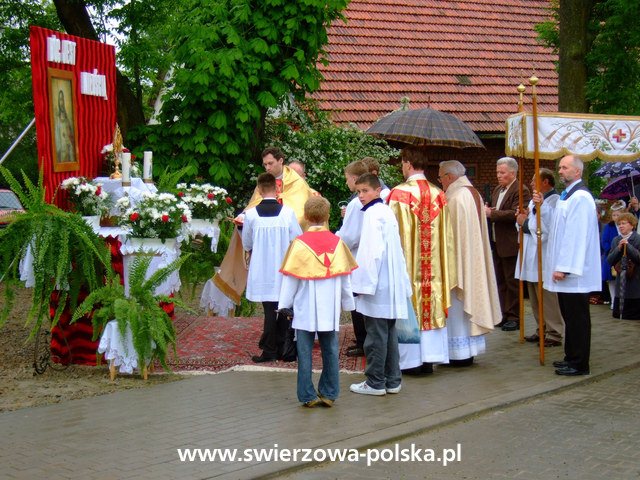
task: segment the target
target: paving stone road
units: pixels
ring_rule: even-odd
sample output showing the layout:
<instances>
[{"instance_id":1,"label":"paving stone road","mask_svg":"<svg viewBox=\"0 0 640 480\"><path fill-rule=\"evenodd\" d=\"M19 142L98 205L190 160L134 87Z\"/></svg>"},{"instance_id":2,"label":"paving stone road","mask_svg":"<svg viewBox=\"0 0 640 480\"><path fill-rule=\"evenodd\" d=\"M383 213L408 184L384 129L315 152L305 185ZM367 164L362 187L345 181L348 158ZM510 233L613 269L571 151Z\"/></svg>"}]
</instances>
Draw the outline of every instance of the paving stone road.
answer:
<instances>
[{"instance_id":1,"label":"paving stone road","mask_svg":"<svg viewBox=\"0 0 640 480\"><path fill-rule=\"evenodd\" d=\"M445 466L436 463L404 462L378 462L367 468L363 460L357 463L327 463L322 466L303 470L280 478L313 480L338 479L406 479L425 478L442 480L499 479L574 479L589 480L616 479L640 479L640 398L640 369L636 367L559 393L550 394L503 409L499 409L464 421L418 435L411 436L397 443L400 449L411 450L411 444L420 449L434 449L439 455L443 448L455 450L458 443L461 447L461 460ZM380 445L378 449L396 449L393 443Z\"/></svg>"}]
</instances>

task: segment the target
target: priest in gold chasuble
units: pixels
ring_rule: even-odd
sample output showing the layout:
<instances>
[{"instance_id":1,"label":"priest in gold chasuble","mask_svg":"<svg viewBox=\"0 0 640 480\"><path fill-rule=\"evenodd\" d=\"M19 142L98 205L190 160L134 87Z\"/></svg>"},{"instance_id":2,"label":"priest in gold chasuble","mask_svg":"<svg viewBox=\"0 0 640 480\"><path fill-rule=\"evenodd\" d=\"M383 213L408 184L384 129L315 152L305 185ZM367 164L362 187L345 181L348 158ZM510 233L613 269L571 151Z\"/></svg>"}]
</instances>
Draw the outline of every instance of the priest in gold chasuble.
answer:
<instances>
[{"instance_id":1,"label":"priest in gold chasuble","mask_svg":"<svg viewBox=\"0 0 640 480\"><path fill-rule=\"evenodd\" d=\"M444 192L429 182L424 175L426 159L417 149L409 148L403 150L402 171L406 181L391 190L387 201L398 221L401 240L407 264L407 270L412 283L412 296L411 301L415 315L415 328L419 331L414 340L406 342L399 338L400 360L400 367L404 370L420 367L425 363L449 363L448 340L446 326L447 309L451 306L450 293L457 283L453 236Z\"/></svg>"},{"instance_id":2,"label":"priest in gold chasuble","mask_svg":"<svg viewBox=\"0 0 640 480\"><path fill-rule=\"evenodd\" d=\"M247 283L247 271L245 265L241 238L236 228L233 234L228 248L219 270L213 277L213 292L209 293L208 303L226 308L220 308L219 314L226 315L230 300L235 306L240 304L241 297ZM262 154L263 162L266 171L276 176L277 188L277 200L283 204L294 210L299 223L302 229L306 230L307 224L304 218L304 205L307 199L313 196L313 191L304 180L295 171L284 164L284 155L279 149L271 147L264 150ZM252 208L259 204L263 199L256 188L245 210ZM236 222L241 224L244 213L237 217Z\"/></svg>"}]
</instances>

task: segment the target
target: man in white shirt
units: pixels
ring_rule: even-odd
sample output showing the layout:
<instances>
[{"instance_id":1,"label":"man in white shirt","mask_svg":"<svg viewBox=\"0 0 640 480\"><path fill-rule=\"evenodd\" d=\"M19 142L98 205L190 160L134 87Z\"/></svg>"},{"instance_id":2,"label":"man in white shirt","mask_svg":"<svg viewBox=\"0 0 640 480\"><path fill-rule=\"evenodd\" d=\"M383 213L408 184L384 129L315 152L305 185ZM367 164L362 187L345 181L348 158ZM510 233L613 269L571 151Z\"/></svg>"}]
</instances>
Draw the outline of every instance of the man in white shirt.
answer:
<instances>
[{"instance_id":1,"label":"man in white shirt","mask_svg":"<svg viewBox=\"0 0 640 480\"><path fill-rule=\"evenodd\" d=\"M555 209L549 237L549 268L544 271L544 286L547 290L558 293L559 304L565 323L565 356L563 361L555 362L556 374L566 376L586 375L590 373L589 366L591 329L589 293L601 289L601 277L599 232L596 207L593 197L581 178L583 170L583 161L573 155L569 155L562 158L559 165L559 175L566 188L562 193ZM541 193L535 192L533 199L535 203L540 203L544 200Z\"/></svg>"}]
</instances>

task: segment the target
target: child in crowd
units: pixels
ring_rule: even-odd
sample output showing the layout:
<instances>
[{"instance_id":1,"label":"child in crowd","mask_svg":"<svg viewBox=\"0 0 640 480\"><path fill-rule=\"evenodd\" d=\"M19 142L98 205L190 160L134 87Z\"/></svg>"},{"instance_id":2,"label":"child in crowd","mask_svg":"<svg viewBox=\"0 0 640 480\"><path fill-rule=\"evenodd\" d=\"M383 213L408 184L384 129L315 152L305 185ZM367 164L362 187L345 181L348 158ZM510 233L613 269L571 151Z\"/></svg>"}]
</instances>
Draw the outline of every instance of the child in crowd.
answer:
<instances>
[{"instance_id":1,"label":"child in crowd","mask_svg":"<svg viewBox=\"0 0 640 480\"><path fill-rule=\"evenodd\" d=\"M312 408L320 404L330 408L339 395L338 331L341 310L354 310L354 305L349 274L356 268L356 262L344 242L325 227L329 217L330 203L322 197L312 197L304 205L304 216L310 226L308 231L296 238L289 247L280 271L284 276L279 298L279 309L293 308L294 314L292 326L296 331L298 360L297 397L304 407ZM316 395L312 380L312 351L316 333L320 344L323 365Z\"/></svg>"},{"instance_id":2,"label":"child in crowd","mask_svg":"<svg viewBox=\"0 0 640 480\"><path fill-rule=\"evenodd\" d=\"M260 363L276 360L281 357L287 324L284 318L279 319L276 311L282 278L279 269L285 254L292 240L302 232L293 210L279 203L276 199L276 179L271 173L263 173L258 176L257 183L258 190L263 199L257 206L246 211L242 231L242 241L248 265L248 272L246 296L249 301L262 302L264 313L264 329L258 346L263 350L261 355L252 357L253 362Z\"/></svg>"},{"instance_id":3,"label":"child in crowd","mask_svg":"<svg viewBox=\"0 0 640 480\"><path fill-rule=\"evenodd\" d=\"M345 211L342 226L336 233L346 244L355 258L357 254L360 238L363 214L361 210L362 206L356 194L354 193L348 204ZM355 344L347 350L346 355L352 357L364 356L364 351L363 347L366 335L363 316L354 310L351 314L352 321L355 339ZM355 182L363 174L368 172L366 164L362 161L354 161L347 165L344 170L345 180L348 187L351 192L355 192L356 187Z\"/></svg>"},{"instance_id":4,"label":"child in crowd","mask_svg":"<svg viewBox=\"0 0 640 480\"><path fill-rule=\"evenodd\" d=\"M389 188L380 177L380 164L376 158L370 157L364 157L362 160L368 168L368 172L378 176L381 186L380 198L384 201L386 201L387 196L391 193Z\"/></svg>"},{"instance_id":5,"label":"child in crowd","mask_svg":"<svg viewBox=\"0 0 640 480\"><path fill-rule=\"evenodd\" d=\"M388 393L399 393L401 388L401 376L396 325L396 318L408 319L408 298L412 295L411 286L401 245L397 220L390 208L380 198L381 185L377 176L367 173L358 178L356 182L356 189L364 211L361 236L356 261L360 267L352 274L352 286L355 296L356 310L363 314L367 334L364 346L367 363L365 371L366 381L350 385L350 390L355 393L370 395L384 395Z\"/></svg>"}]
</instances>

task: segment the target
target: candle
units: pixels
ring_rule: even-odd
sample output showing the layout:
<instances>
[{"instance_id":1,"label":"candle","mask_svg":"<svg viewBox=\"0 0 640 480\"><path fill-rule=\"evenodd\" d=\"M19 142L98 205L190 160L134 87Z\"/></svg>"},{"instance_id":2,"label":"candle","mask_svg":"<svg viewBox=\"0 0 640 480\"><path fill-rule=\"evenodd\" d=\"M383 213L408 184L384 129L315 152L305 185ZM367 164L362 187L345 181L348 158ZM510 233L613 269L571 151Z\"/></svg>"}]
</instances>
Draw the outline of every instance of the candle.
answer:
<instances>
[{"instance_id":1,"label":"candle","mask_svg":"<svg viewBox=\"0 0 640 480\"><path fill-rule=\"evenodd\" d=\"M152 178L152 152L150 151L144 151L143 162L143 179L146 180L151 180Z\"/></svg>"},{"instance_id":2,"label":"candle","mask_svg":"<svg viewBox=\"0 0 640 480\"><path fill-rule=\"evenodd\" d=\"M122 177L122 181L123 185L129 186L131 183L130 173L131 159L131 153L127 152L123 152L121 157Z\"/></svg>"}]
</instances>

